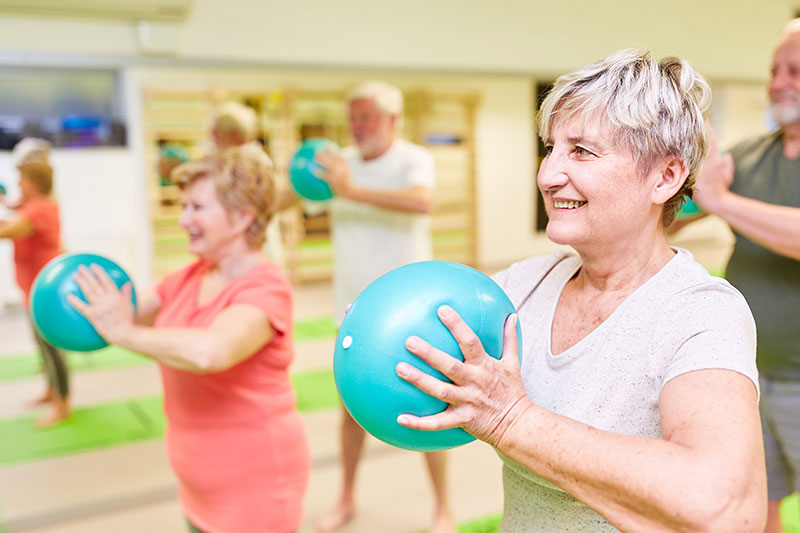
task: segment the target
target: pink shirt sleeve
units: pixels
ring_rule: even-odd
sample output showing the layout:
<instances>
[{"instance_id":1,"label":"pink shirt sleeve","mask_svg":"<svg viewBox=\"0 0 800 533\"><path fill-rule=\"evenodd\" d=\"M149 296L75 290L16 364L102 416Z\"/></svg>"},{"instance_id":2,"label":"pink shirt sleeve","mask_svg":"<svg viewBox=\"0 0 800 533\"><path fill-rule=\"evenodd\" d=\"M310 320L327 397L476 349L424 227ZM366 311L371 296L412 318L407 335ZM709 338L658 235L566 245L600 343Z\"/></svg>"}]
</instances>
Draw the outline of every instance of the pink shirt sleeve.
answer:
<instances>
[{"instance_id":1,"label":"pink shirt sleeve","mask_svg":"<svg viewBox=\"0 0 800 533\"><path fill-rule=\"evenodd\" d=\"M231 304L242 304L254 307L262 311L267 317L273 328L279 333L290 334L292 325L292 298L289 283L274 269L265 269L259 271L258 277L254 276L250 278L245 286L238 290L232 300Z\"/></svg>"}]
</instances>

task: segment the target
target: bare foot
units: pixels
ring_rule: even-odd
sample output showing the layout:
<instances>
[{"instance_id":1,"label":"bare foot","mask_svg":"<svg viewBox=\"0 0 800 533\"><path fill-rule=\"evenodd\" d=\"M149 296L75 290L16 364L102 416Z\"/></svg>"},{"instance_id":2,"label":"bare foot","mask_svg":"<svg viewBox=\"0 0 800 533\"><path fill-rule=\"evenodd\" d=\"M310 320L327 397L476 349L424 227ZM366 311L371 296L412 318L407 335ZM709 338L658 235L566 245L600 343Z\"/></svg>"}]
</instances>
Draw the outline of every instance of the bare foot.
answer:
<instances>
[{"instance_id":1,"label":"bare foot","mask_svg":"<svg viewBox=\"0 0 800 533\"><path fill-rule=\"evenodd\" d=\"M35 408L50 403L56 399L56 395L52 390L48 390L41 396L29 402L28 405L29 408Z\"/></svg>"},{"instance_id":2,"label":"bare foot","mask_svg":"<svg viewBox=\"0 0 800 533\"><path fill-rule=\"evenodd\" d=\"M319 533L332 533L342 528L354 518L355 514L355 510L352 504L348 505L341 503L338 506L319 519L316 524L316 528Z\"/></svg>"},{"instance_id":3,"label":"bare foot","mask_svg":"<svg viewBox=\"0 0 800 533\"><path fill-rule=\"evenodd\" d=\"M35 422L35 427L40 428L50 427L68 419L71 413L68 403L62 399L54 399L53 402L52 408Z\"/></svg>"},{"instance_id":4,"label":"bare foot","mask_svg":"<svg viewBox=\"0 0 800 533\"><path fill-rule=\"evenodd\" d=\"M458 527L453 517L448 513L437 513L429 530L429 533L458 533Z\"/></svg>"}]
</instances>

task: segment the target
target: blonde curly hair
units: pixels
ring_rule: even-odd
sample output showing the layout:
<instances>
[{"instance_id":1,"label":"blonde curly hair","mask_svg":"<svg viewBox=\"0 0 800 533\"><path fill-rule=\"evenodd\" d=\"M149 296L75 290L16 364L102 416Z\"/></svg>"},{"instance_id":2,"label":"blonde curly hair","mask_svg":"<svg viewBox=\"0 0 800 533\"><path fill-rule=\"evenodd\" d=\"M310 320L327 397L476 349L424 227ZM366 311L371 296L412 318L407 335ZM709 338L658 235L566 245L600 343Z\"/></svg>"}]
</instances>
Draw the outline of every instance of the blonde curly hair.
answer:
<instances>
[{"instance_id":1,"label":"blonde curly hair","mask_svg":"<svg viewBox=\"0 0 800 533\"><path fill-rule=\"evenodd\" d=\"M188 187L199 179L208 177L214 180L216 196L227 212L239 211L254 215L254 219L244 236L249 246L254 249L260 249L266 240L266 228L274 214L277 191L273 175L274 167L269 157L257 144L249 144L222 150L197 160L191 161L178 166L171 172L171 180L182 190Z\"/></svg>"}]
</instances>

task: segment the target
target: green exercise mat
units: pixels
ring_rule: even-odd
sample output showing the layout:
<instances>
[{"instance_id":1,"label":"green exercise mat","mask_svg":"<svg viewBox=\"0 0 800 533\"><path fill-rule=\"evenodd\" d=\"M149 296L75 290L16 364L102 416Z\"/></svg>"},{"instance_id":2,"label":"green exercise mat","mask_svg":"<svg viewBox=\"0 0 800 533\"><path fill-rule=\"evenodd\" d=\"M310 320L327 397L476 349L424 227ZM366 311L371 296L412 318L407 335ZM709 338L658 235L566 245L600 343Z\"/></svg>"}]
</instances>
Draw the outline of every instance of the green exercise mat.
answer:
<instances>
[{"instance_id":1,"label":"green exercise mat","mask_svg":"<svg viewBox=\"0 0 800 533\"><path fill-rule=\"evenodd\" d=\"M156 438L163 434L164 420L161 411L161 398L156 396L113 403L100 406L75 410L71 418L67 422L48 428L38 429L33 426L34 417L29 416L0 420L0 432L4 437L0 443L0 466L108 447L125 443Z\"/></svg>"},{"instance_id":2,"label":"green exercise mat","mask_svg":"<svg viewBox=\"0 0 800 533\"><path fill-rule=\"evenodd\" d=\"M34 428L34 415L0 420L0 466L43 459L68 454L83 452L145 440L160 438L163 434L165 423L160 394L96 406L76 409L70 419L53 427L42 429ZM334 408L340 404L331 369L296 374L292 378L298 400L298 409L303 412Z\"/></svg>"},{"instance_id":3,"label":"green exercise mat","mask_svg":"<svg viewBox=\"0 0 800 533\"><path fill-rule=\"evenodd\" d=\"M461 523L458 528L459 533L496 533L502 516L502 513L496 513Z\"/></svg>"}]
</instances>

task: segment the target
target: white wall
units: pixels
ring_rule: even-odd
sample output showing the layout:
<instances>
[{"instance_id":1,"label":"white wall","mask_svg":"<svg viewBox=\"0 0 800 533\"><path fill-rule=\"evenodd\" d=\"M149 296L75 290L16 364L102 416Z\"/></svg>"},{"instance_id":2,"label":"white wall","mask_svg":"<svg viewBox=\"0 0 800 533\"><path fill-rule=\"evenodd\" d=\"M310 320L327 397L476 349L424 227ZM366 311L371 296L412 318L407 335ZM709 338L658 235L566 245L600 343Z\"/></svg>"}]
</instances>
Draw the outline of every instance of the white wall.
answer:
<instances>
[{"instance_id":1,"label":"white wall","mask_svg":"<svg viewBox=\"0 0 800 533\"><path fill-rule=\"evenodd\" d=\"M89 252L104 255L118 262L129 274L138 287L151 283L149 243L150 224L143 184L133 152L125 149L54 150L51 160L54 171L54 194L59 204L62 230L62 242L67 252ZM12 257L7 251L0 251L0 304L18 303L20 295L17 289L9 283L13 269ZM0 152L0 173L6 180L17 175L9 153Z\"/></svg>"},{"instance_id":2,"label":"white wall","mask_svg":"<svg viewBox=\"0 0 800 533\"><path fill-rule=\"evenodd\" d=\"M140 99L142 87L262 89L268 87L338 88L361 79L379 77L409 89L434 85L442 90L478 91L484 96L477 116L478 253L481 266L492 268L553 247L533 231L535 200L533 105L532 83L597 59L618 48L633 46L651 48L656 55L679 54L715 81L745 80L751 89L716 92L722 102L715 116L725 142L763 128L762 100L755 96L767 76L770 51L779 28L793 13L795 0L756 2L749 0L637 0L554 2L535 0L442 0L437 2L407 0L401 4L355 0L340 2L311 0L277 3L254 0L196 0L188 20L169 29L178 43L162 68L142 50L134 22L13 16L0 16L0 64L103 65L122 67L130 143L128 150L75 150L55 154L57 188L63 211L65 244L71 249L91 247L124 263L140 286L152 283L149 215L147 209ZM723 250L730 242L723 223L710 221L688 231L683 239L699 243L715 240Z\"/></svg>"},{"instance_id":3,"label":"white wall","mask_svg":"<svg viewBox=\"0 0 800 533\"><path fill-rule=\"evenodd\" d=\"M710 78L733 80L763 80L769 72L765 63L779 27L790 18L798 4L793 0L576 0L568 3L539 0L407 0L400 2L301 0L268 3L261 0L195 0L189 18L174 28L176 59L214 59L225 61L248 61L288 65L395 68L434 71L505 72L550 74L568 71L623 47L646 47L659 55L676 54L686 57ZM0 51L21 52L15 60L28 61L37 53L79 54L135 57L141 53L135 23L130 22L5 16L0 17Z\"/></svg>"}]
</instances>

